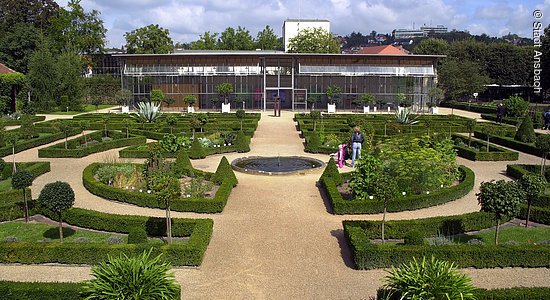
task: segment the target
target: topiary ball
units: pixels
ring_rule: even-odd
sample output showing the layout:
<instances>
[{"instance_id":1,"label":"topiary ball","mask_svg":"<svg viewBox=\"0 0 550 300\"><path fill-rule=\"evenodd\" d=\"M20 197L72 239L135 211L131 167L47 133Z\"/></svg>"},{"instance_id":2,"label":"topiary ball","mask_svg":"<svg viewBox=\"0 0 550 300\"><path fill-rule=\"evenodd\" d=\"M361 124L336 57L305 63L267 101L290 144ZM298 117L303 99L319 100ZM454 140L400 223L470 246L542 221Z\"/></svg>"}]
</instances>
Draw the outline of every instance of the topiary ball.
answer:
<instances>
[{"instance_id":1,"label":"topiary ball","mask_svg":"<svg viewBox=\"0 0 550 300\"><path fill-rule=\"evenodd\" d=\"M128 239L128 244L137 244L146 243L148 239L147 238L147 234L144 228L142 227L134 227L129 230Z\"/></svg>"},{"instance_id":2,"label":"topiary ball","mask_svg":"<svg viewBox=\"0 0 550 300\"><path fill-rule=\"evenodd\" d=\"M408 232L407 233L404 238L404 244L407 245L423 245L424 243L424 238L422 234L417 230L412 230Z\"/></svg>"}]
</instances>

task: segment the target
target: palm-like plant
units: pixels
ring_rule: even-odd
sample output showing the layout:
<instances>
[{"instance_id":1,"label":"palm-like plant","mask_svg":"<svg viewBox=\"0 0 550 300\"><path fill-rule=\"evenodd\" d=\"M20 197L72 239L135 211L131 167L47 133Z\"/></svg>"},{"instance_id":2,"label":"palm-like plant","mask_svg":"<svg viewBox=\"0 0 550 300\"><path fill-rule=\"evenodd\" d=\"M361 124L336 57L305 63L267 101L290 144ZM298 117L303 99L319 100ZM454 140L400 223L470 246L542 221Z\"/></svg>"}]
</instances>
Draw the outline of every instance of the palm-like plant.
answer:
<instances>
[{"instance_id":1,"label":"palm-like plant","mask_svg":"<svg viewBox=\"0 0 550 300\"><path fill-rule=\"evenodd\" d=\"M400 264L398 268L393 267L386 278L385 291L385 299L438 299L457 300L476 299L474 295L475 288L472 284L471 279L458 271L453 263L437 259L432 256L430 259L423 258L421 262L417 261L414 257L412 262Z\"/></svg>"},{"instance_id":2,"label":"palm-like plant","mask_svg":"<svg viewBox=\"0 0 550 300\"><path fill-rule=\"evenodd\" d=\"M179 298L180 288L176 282L173 273L169 273L170 267L167 263L161 261L161 256L150 258L152 249L147 251L136 257L129 257L124 254L118 258L109 257L107 261L91 268L93 279L85 283L84 288L86 299L174 299Z\"/></svg>"},{"instance_id":3,"label":"palm-like plant","mask_svg":"<svg viewBox=\"0 0 550 300\"><path fill-rule=\"evenodd\" d=\"M160 107L160 103L152 102L139 102L138 105L138 112L134 114L133 113L133 117L137 119L139 122L146 123L154 123L161 116Z\"/></svg>"},{"instance_id":4,"label":"palm-like plant","mask_svg":"<svg viewBox=\"0 0 550 300\"><path fill-rule=\"evenodd\" d=\"M405 125L413 125L417 123L418 123L417 118L417 117L412 118L412 114L413 115L411 110L407 108L405 108L395 113L395 120L399 123Z\"/></svg>"}]
</instances>

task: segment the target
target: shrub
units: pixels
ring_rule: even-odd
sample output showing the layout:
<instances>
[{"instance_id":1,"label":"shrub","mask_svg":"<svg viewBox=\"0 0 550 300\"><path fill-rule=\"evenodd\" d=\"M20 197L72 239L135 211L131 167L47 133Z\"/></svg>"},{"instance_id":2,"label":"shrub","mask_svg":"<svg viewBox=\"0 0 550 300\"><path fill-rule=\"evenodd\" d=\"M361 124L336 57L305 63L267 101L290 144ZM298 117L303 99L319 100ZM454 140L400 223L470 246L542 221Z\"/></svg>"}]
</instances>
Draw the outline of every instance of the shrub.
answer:
<instances>
[{"instance_id":1,"label":"shrub","mask_svg":"<svg viewBox=\"0 0 550 300\"><path fill-rule=\"evenodd\" d=\"M405 235L404 240L404 244L407 245L423 245L424 243L424 237L423 237L421 232L417 230L411 230Z\"/></svg>"},{"instance_id":2,"label":"shrub","mask_svg":"<svg viewBox=\"0 0 550 300\"><path fill-rule=\"evenodd\" d=\"M223 181L226 180L233 186L235 186L239 183L234 172L226 157L224 156L221 160L214 175L212 179L212 181L218 184L222 184Z\"/></svg>"},{"instance_id":3,"label":"shrub","mask_svg":"<svg viewBox=\"0 0 550 300\"><path fill-rule=\"evenodd\" d=\"M389 275L385 278L386 284L384 286L387 292L387 296L394 294L400 299L448 299L457 300L476 299L474 295L475 289L470 278L458 271L454 263L437 259L432 256L430 260L423 257L421 263L414 258L410 263L402 263L396 268L392 267Z\"/></svg>"},{"instance_id":4,"label":"shrub","mask_svg":"<svg viewBox=\"0 0 550 300\"><path fill-rule=\"evenodd\" d=\"M319 133L317 131L313 131L309 136L309 140L307 140L307 142L306 151L312 153L318 153L321 146L321 141Z\"/></svg>"},{"instance_id":5,"label":"shrub","mask_svg":"<svg viewBox=\"0 0 550 300\"><path fill-rule=\"evenodd\" d=\"M239 153L249 152L250 151L249 140L242 131L238 131L236 136L235 145L236 151Z\"/></svg>"},{"instance_id":6,"label":"shrub","mask_svg":"<svg viewBox=\"0 0 550 300\"><path fill-rule=\"evenodd\" d=\"M338 186L342 184L343 184L343 178L338 169L333 157L331 157L328 162L324 171L323 172L322 177L327 177L331 178L335 185Z\"/></svg>"},{"instance_id":7,"label":"shrub","mask_svg":"<svg viewBox=\"0 0 550 300\"><path fill-rule=\"evenodd\" d=\"M531 118L528 114L523 119L523 120L516 133L514 139L525 143L531 143L535 142L536 138L536 137Z\"/></svg>"},{"instance_id":8,"label":"shrub","mask_svg":"<svg viewBox=\"0 0 550 300\"><path fill-rule=\"evenodd\" d=\"M53 212L58 214L59 218L59 231L60 241L63 242L62 221L62 212L72 207L75 199L75 195L73 190L68 183L59 181L54 182L46 184L40 193L38 200L40 205L48 209Z\"/></svg>"},{"instance_id":9,"label":"shrub","mask_svg":"<svg viewBox=\"0 0 550 300\"><path fill-rule=\"evenodd\" d=\"M109 257L106 262L101 263L97 266L92 267L92 273L93 279L85 283L84 290L87 295L87 299L161 299L170 300L179 298L180 289L176 282L173 273L169 273L170 267L167 263L161 261L161 256L151 258L151 251L142 253L142 254L136 257L129 257L124 254L117 258Z\"/></svg>"},{"instance_id":10,"label":"shrub","mask_svg":"<svg viewBox=\"0 0 550 300\"><path fill-rule=\"evenodd\" d=\"M176 170L180 176L185 175L189 176L193 176L193 170L194 170L188 155L186 151L182 149L180 149L177 153L175 165Z\"/></svg>"},{"instance_id":11,"label":"shrub","mask_svg":"<svg viewBox=\"0 0 550 300\"><path fill-rule=\"evenodd\" d=\"M198 138L195 138L191 144L191 147L189 151L189 157L192 159L201 159L206 157L206 155L204 149L201 144Z\"/></svg>"},{"instance_id":12,"label":"shrub","mask_svg":"<svg viewBox=\"0 0 550 300\"><path fill-rule=\"evenodd\" d=\"M525 101L522 97L516 96L510 96L510 97L504 100L504 105L506 109L507 114L512 117L520 117L524 115L527 111L529 107L529 102Z\"/></svg>"},{"instance_id":13,"label":"shrub","mask_svg":"<svg viewBox=\"0 0 550 300\"><path fill-rule=\"evenodd\" d=\"M134 244L147 243L148 240L147 236L147 232L146 232L144 227L133 227L135 228L131 228L128 234L128 244Z\"/></svg>"}]
</instances>

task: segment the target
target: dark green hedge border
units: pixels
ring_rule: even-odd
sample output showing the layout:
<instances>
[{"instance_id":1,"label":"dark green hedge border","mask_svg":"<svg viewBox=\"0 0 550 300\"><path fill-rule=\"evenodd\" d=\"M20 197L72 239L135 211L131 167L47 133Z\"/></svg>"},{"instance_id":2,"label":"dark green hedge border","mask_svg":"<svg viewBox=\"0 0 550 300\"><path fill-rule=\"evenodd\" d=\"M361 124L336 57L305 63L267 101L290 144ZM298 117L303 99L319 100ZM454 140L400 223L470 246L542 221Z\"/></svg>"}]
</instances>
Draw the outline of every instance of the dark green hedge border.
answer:
<instances>
[{"instance_id":1,"label":"dark green hedge border","mask_svg":"<svg viewBox=\"0 0 550 300\"><path fill-rule=\"evenodd\" d=\"M153 255L163 254L163 259L176 266L196 266L200 265L212 234L213 223L212 219L184 219L172 218L172 235L176 237L190 237L186 243L178 243L169 245L153 246L145 244L122 244L114 245L95 243L58 243L0 242L0 263L22 263L26 264L49 263L74 264L96 264L106 259L108 255L117 256L123 253L127 255L137 255L153 247ZM71 225L97 230L112 232L127 233L133 228L144 227L150 236L165 236L166 226L165 218L139 216L117 215L76 208L73 208L63 213L63 221ZM40 212L54 220L58 219L55 214L45 211Z\"/></svg>"},{"instance_id":2,"label":"dark green hedge border","mask_svg":"<svg viewBox=\"0 0 550 300\"><path fill-rule=\"evenodd\" d=\"M473 188L475 180L475 175L472 170L464 166L460 166L459 169L463 176L463 180L458 185L438 190L429 194L415 195L404 197L398 200L388 202L387 209L388 212L397 212L409 210L414 210L442 204L461 198L470 192ZM332 177L328 176L321 176L319 181L326 192L333 214L374 214L383 212L383 202L372 200L344 200L341 195Z\"/></svg>"},{"instance_id":3,"label":"dark green hedge border","mask_svg":"<svg viewBox=\"0 0 550 300\"><path fill-rule=\"evenodd\" d=\"M479 140L472 140L472 145L478 145L481 151L476 151L476 150L466 146L461 146L455 145L454 147L457 151L458 156L471 160L476 161L516 161L519 157L519 153L514 151L507 150L507 149L489 144L489 152L484 151L482 150L486 150L487 143L483 141ZM467 144L467 137L461 135L453 134L452 137L454 139L458 138L462 139Z\"/></svg>"},{"instance_id":4,"label":"dark green hedge border","mask_svg":"<svg viewBox=\"0 0 550 300\"><path fill-rule=\"evenodd\" d=\"M518 245L511 246L505 245L459 245L431 246L425 245L417 246L407 245L373 244L370 239L379 237L380 222L366 221L343 221L344 232L351 250L356 269L370 269L385 268L409 261L413 258L433 256L440 259L456 262L459 267L489 268L500 267L550 267L550 246ZM410 230L418 230L425 236L437 236L439 232L446 234L454 234L487 228L495 225L491 214L479 212L456 216L399 221L390 221L386 223L386 238L402 239Z\"/></svg>"},{"instance_id":5,"label":"dark green hedge border","mask_svg":"<svg viewBox=\"0 0 550 300\"><path fill-rule=\"evenodd\" d=\"M134 145L144 144L146 141L146 137L131 135L127 139L125 133L114 131L108 131L108 136L114 139L90 145L88 147L76 148L81 138L88 138L101 139L104 132L100 131L92 133L88 134L83 137L79 137L69 140L68 143L69 149L65 149L63 142L44 148L38 150L38 156L41 158L80 158L91 154L122 147Z\"/></svg>"},{"instance_id":6,"label":"dark green hedge border","mask_svg":"<svg viewBox=\"0 0 550 300\"><path fill-rule=\"evenodd\" d=\"M93 163L85 168L83 172L83 184L88 191L97 196L107 199L133 204L141 207L160 208L164 209L166 207L164 203L158 201L154 195L146 193L115 188L104 184L96 180L94 175L98 168L105 164L97 163ZM229 179L231 177L223 175L221 182L217 182L220 186L213 199L205 198L185 198L181 197L172 203L171 208L174 211L205 213L219 213L223 211L228 199L234 185ZM207 177L213 177L215 174L210 173ZM231 168L229 171L234 172ZM197 170L193 170L195 173Z\"/></svg>"},{"instance_id":7,"label":"dark green hedge border","mask_svg":"<svg viewBox=\"0 0 550 300\"><path fill-rule=\"evenodd\" d=\"M119 158L148 158L149 152L148 150L137 150L139 146L132 146L119 150ZM229 153L232 152L236 152L236 149L234 145L230 145L232 146L228 146L216 148L203 148L207 156L209 155ZM163 153L164 157L171 158L175 158L178 153Z\"/></svg>"},{"instance_id":8,"label":"dark green hedge border","mask_svg":"<svg viewBox=\"0 0 550 300\"><path fill-rule=\"evenodd\" d=\"M19 140L15 148L15 153L17 153L36 147L54 142L65 137L63 133L56 132L52 134L44 135L40 136L40 135L36 138L25 140ZM7 156L12 154L12 146L5 146L0 148L0 156ZM82 132L82 130L74 128L76 129L70 129L69 136L73 136Z\"/></svg>"},{"instance_id":9,"label":"dark green hedge border","mask_svg":"<svg viewBox=\"0 0 550 300\"><path fill-rule=\"evenodd\" d=\"M516 288L494 289L490 290L484 289L477 289L474 293L477 300L546 300L550 298L550 288L546 287L533 287L529 288L522 287ZM387 290L379 289L377 292L377 299L397 300L401 297L397 294L393 294L391 298L386 298Z\"/></svg>"},{"instance_id":10,"label":"dark green hedge border","mask_svg":"<svg viewBox=\"0 0 550 300\"><path fill-rule=\"evenodd\" d=\"M540 195L539 197L533 200L533 203L531 208L530 221L543 224L550 225L550 195ZM507 165L506 174L511 177L515 179L520 179L523 175L528 174L539 174L540 170L540 165L511 164ZM520 211L519 217L526 220L527 214L527 205L523 204Z\"/></svg>"},{"instance_id":11,"label":"dark green hedge border","mask_svg":"<svg viewBox=\"0 0 550 300\"><path fill-rule=\"evenodd\" d=\"M534 143L526 143L514 140L512 137L507 137L491 135L490 138L490 142L509 148L522 152L538 156L541 156L542 154L539 149L535 148ZM475 131L474 136L479 139L486 140L487 136L483 133L479 131Z\"/></svg>"},{"instance_id":12,"label":"dark green hedge border","mask_svg":"<svg viewBox=\"0 0 550 300\"><path fill-rule=\"evenodd\" d=\"M495 114L496 112L496 106L478 105L480 104L474 103L463 102L451 101L444 101L440 103L440 107L445 107L452 108L469 111L481 113L486 114Z\"/></svg>"}]
</instances>

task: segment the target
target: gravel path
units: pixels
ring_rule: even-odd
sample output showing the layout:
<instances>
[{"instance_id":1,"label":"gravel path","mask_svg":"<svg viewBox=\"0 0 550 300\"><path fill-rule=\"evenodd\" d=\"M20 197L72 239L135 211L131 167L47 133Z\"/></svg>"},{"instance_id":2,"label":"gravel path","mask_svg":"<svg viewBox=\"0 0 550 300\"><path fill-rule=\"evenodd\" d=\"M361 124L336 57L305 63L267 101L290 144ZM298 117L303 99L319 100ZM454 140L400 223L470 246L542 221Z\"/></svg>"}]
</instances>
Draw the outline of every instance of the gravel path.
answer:
<instances>
[{"instance_id":1,"label":"gravel path","mask_svg":"<svg viewBox=\"0 0 550 300\"><path fill-rule=\"evenodd\" d=\"M351 269L351 256L344 240L341 220L358 219L380 220L382 215L360 215L338 216L329 214L316 184L321 172L317 171L303 175L281 176L258 176L238 173L239 184L233 191L223 213L212 215L173 212L173 217L206 217L214 219L214 232L203 263L199 268L186 268L176 269L176 276L182 287L186 299L285 299L292 298L315 299L365 299L375 294L377 288L383 283L379 280L386 274L383 270L359 271ZM81 184L82 170L92 162L111 160L118 155L116 149L78 159L51 159L52 171L36 179L32 187L35 198L46 183L58 180L68 181L75 191L77 200L75 206L118 214L134 214L154 216L163 216L164 210L142 208L105 200L90 194ZM276 118L264 112L251 144L251 152L245 155L304 155L328 161L328 155L311 155L303 152L303 146L292 120L293 112L282 112L282 117ZM489 269L485 270L467 269L463 271L472 276L477 286L487 288L521 286L550 286L550 269ZM24 281L80 281L89 278L89 267L50 265L27 266L15 265L0 265L0 279ZM421 210L388 214L389 220L419 218L461 214L480 210L475 195L476 189L462 199L442 205ZM459 159L459 163L469 167L476 172L476 187L482 181L505 178L506 162L475 162ZM203 170L214 171L222 156L218 155L192 162L195 167ZM37 148L17 154L17 161L29 161L46 160L37 158ZM520 153L520 160L516 163L538 163L538 157ZM244 155L234 153L226 155L229 161ZM352 170L346 167L343 171Z\"/></svg>"}]
</instances>

